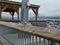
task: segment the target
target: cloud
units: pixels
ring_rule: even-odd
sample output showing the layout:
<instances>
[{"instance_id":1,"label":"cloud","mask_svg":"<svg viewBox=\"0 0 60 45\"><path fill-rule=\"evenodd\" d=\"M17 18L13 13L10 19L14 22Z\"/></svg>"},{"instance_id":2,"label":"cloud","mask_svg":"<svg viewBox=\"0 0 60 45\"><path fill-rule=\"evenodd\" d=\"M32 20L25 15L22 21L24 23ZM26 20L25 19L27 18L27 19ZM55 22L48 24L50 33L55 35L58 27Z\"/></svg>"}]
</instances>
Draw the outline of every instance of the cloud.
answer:
<instances>
[{"instance_id":1,"label":"cloud","mask_svg":"<svg viewBox=\"0 0 60 45\"><path fill-rule=\"evenodd\" d=\"M55 16L58 15L59 16L60 15L60 5L59 5L60 4L60 0L48 0L48 1L46 0L44 3L41 3L40 7L41 6L39 12L41 14L41 13L44 13L45 15L47 15L47 16L52 16L52 15ZM47 2L46 1L47 1ZM44 16L44 15L43 15Z\"/></svg>"},{"instance_id":2,"label":"cloud","mask_svg":"<svg viewBox=\"0 0 60 45\"><path fill-rule=\"evenodd\" d=\"M44 14L43 16L47 15L45 16L50 16L54 15L52 16L58 15L59 17L60 13L60 7L59 3L60 5L60 0L29 0L30 2L30 3L38 5L40 5L39 14L41 14L39 15ZM23 0L12 0L15 1L21 2Z\"/></svg>"}]
</instances>

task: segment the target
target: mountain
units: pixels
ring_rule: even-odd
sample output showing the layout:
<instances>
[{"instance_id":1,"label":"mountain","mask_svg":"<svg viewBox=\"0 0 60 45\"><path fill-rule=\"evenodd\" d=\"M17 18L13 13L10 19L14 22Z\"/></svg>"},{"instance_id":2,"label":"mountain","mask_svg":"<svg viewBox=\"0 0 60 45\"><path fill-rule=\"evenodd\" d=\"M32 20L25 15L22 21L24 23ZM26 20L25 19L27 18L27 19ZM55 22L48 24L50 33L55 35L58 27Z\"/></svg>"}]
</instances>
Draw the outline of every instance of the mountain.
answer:
<instances>
[{"instance_id":1,"label":"mountain","mask_svg":"<svg viewBox=\"0 0 60 45\"><path fill-rule=\"evenodd\" d=\"M58 19L56 20L60 19L60 16L40 16L38 17L39 21L41 19L53 19L51 20L56 19ZM31 20L34 20L36 18L34 17L30 17Z\"/></svg>"}]
</instances>

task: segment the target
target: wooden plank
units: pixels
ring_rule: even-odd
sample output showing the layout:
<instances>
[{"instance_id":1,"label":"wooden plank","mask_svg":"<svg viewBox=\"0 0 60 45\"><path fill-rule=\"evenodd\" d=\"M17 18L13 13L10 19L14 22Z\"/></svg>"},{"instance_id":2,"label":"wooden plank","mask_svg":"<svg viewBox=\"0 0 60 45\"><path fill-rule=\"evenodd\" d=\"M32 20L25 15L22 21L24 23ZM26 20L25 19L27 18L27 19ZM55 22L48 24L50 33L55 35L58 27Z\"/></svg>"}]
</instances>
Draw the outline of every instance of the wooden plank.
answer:
<instances>
[{"instance_id":1,"label":"wooden plank","mask_svg":"<svg viewBox=\"0 0 60 45\"><path fill-rule=\"evenodd\" d=\"M21 6L21 2L20 2L8 1L9 2L5 1L2 1L1 0L0 5L3 4L7 4L14 5ZM37 7L37 8L41 6L38 5L30 4L30 6L28 6L32 8L33 7Z\"/></svg>"},{"instance_id":2,"label":"wooden plank","mask_svg":"<svg viewBox=\"0 0 60 45\"><path fill-rule=\"evenodd\" d=\"M13 45L10 43L5 39L1 36L0 37L0 45Z\"/></svg>"}]
</instances>

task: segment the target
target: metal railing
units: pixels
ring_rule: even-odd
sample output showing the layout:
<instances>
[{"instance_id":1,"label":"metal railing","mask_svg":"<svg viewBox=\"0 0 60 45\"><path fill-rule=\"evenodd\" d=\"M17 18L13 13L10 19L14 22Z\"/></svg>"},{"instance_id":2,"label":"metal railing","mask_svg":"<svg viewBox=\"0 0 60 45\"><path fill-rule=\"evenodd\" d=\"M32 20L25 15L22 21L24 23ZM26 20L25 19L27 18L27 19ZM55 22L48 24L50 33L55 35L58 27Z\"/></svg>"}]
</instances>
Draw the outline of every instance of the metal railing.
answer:
<instances>
[{"instance_id":1,"label":"metal railing","mask_svg":"<svg viewBox=\"0 0 60 45\"><path fill-rule=\"evenodd\" d=\"M60 45L60 42L55 42L55 41L52 41L53 39L52 40L46 39L40 36L37 36L38 35L31 34L26 32L20 32L18 33L18 38L20 38L19 40L20 40L21 43L20 43L20 45ZM21 38L22 38L22 39Z\"/></svg>"}]
</instances>

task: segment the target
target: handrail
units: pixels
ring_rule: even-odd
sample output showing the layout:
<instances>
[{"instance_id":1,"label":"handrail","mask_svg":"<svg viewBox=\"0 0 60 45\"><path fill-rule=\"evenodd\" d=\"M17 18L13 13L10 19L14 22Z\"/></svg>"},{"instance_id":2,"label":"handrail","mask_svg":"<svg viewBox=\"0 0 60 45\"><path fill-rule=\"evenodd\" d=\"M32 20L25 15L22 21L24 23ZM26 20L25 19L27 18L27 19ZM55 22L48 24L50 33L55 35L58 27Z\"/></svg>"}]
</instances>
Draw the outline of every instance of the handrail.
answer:
<instances>
[{"instance_id":1,"label":"handrail","mask_svg":"<svg viewBox=\"0 0 60 45\"><path fill-rule=\"evenodd\" d=\"M54 44L56 42L60 44L60 30L54 29L53 28L48 29L48 28L36 27L36 26L29 25L27 24L27 25L21 24L20 22L18 25L17 23L12 23L12 22L3 22L3 21L0 21L0 25L3 25L10 28L15 29L20 32L18 33L18 37L24 37L25 39L22 40L24 40L27 41L27 42L22 42L22 43L27 43L28 41L27 41L26 37L28 37L30 39L30 42L32 40L32 44L34 42L35 43L36 42L36 45L38 44L38 42L40 42L42 37L43 38L43 43L45 43L45 40L48 40L48 43L49 43L49 41L51 41L51 44L50 45ZM35 41L33 41L34 39L37 39ZM29 44L31 44L31 42ZM38 39L40 39L38 40ZM45 44L44 44L45 45Z\"/></svg>"},{"instance_id":2,"label":"handrail","mask_svg":"<svg viewBox=\"0 0 60 45\"><path fill-rule=\"evenodd\" d=\"M39 27L28 25L24 25L20 23L21 24L12 23L0 21L0 25L1 24L5 26L10 27L16 29L18 29L20 31L26 32L39 36L43 36L41 37L47 38L51 40L54 39L52 40L60 42L60 37L59 35L60 33L59 34L60 30L57 30L49 29L54 31L54 35L53 32L47 32L49 31L44 28L41 29L41 27ZM45 35L45 33L46 33L46 34ZM58 35L58 36L57 37L57 35Z\"/></svg>"}]
</instances>

